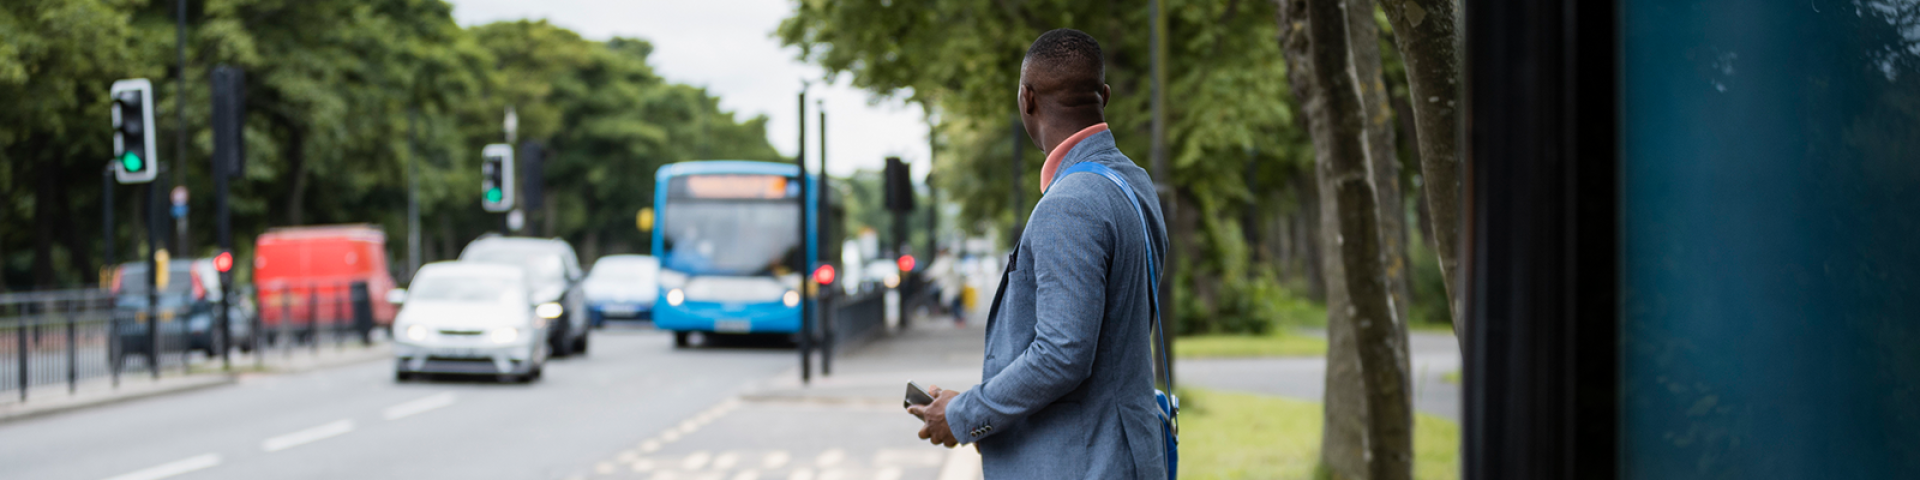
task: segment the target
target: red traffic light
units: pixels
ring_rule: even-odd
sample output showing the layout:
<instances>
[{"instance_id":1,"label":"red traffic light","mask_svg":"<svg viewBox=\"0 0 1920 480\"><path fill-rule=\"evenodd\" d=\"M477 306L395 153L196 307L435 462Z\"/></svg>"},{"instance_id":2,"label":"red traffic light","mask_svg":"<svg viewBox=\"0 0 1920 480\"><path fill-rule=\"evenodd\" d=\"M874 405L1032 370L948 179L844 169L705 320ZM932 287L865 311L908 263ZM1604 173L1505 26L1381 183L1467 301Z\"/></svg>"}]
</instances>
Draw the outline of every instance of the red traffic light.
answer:
<instances>
[{"instance_id":1,"label":"red traffic light","mask_svg":"<svg viewBox=\"0 0 1920 480\"><path fill-rule=\"evenodd\" d=\"M916 266L915 259L912 255L902 255L898 260L898 266L901 271L913 271L915 264Z\"/></svg>"},{"instance_id":2,"label":"red traffic light","mask_svg":"<svg viewBox=\"0 0 1920 480\"><path fill-rule=\"evenodd\" d=\"M836 277L835 268L831 265L820 265L813 273L813 278L815 282L824 285L832 284Z\"/></svg>"},{"instance_id":3,"label":"red traffic light","mask_svg":"<svg viewBox=\"0 0 1920 480\"><path fill-rule=\"evenodd\" d=\"M233 258L231 252L221 252L213 258L213 263L217 271L224 273L230 271L233 266Z\"/></svg>"}]
</instances>

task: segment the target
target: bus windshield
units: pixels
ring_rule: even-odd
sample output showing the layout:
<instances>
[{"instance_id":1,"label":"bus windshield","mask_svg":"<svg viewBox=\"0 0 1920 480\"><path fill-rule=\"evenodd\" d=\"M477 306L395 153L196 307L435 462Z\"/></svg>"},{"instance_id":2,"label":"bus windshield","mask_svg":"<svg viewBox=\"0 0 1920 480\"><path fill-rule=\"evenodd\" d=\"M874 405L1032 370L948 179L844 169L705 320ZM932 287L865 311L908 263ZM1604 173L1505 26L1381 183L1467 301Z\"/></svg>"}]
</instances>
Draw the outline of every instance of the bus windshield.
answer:
<instances>
[{"instance_id":1,"label":"bus windshield","mask_svg":"<svg viewBox=\"0 0 1920 480\"><path fill-rule=\"evenodd\" d=\"M801 256L798 229L800 220L796 205L790 201L677 199L669 202L661 212L663 247L662 268L698 275L786 275Z\"/></svg>"}]
</instances>

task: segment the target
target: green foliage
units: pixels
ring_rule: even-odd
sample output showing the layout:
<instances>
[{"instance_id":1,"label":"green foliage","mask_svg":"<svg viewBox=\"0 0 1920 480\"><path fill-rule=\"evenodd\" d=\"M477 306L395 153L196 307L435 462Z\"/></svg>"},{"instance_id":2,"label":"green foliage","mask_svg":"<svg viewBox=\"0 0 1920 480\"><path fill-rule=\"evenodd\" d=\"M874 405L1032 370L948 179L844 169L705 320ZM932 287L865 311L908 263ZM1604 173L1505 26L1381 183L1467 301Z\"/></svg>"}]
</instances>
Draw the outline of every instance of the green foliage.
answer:
<instances>
[{"instance_id":1,"label":"green foliage","mask_svg":"<svg viewBox=\"0 0 1920 480\"><path fill-rule=\"evenodd\" d=\"M1325 478L1316 476L1324 414L1318 403L1262 395L1182 388L1180 479L1294 479ZM1454 479L1459 477L1460 429L1457 423L1425 413L1416 415L1414 427L1414 478L1424 480Z\"/></svg>"},{"instance_id":2,"label":"green foliage","mask_svg":"<svg viewBox=\"0 0 1920 480\"><path fill-rule=\"evenodd\" d=\"M1047 0L1013 3L939 0L926 2L802 2L776 33L787 44L799 47L802 58L822 65L833 75L850 74L854 85L881 95L903 95L937 113L937 134L942 140L933 174L941 189L960 204L960 225L970 231L1011 228L1015 223L1014 188L1025 189L1025 211L1039 198L1038 175L1044 157L1013 125L1018 66L1030 41L1047 29L1077 27L1101 39L1113 96L1106 115L1121 149L1144 166L1149 160L1149 103L1148 14L1142 1L1116 4ZM1238 212L1278 213L1289 207L1280 201L1291 177L1307 171L1305 139L1293 122L1272 3L1229 0L1169 0L1164 7L1168 13L1167 73L1170 180L1181 191L1182 213L1199 216L1192 232L1170 224L1171 233L1191 240L1174 281L1182 303L1174 308L1183 332L1264 332L1272 307L1263 305L1279 287L1254 262ZM1024 157L1021 186L1007 177L1016 147Z\"/></svg>"},{"instance_id":3,"label":"green foliage","mask_svg":"<svg viewBox=\"0 0 1920 480\"><path fill-rule=\"evenodd\" d=\"M160 163L182 176L191 192L191 250L176 257L207 255L213 248L209 72L214 65L229 64L247 71L247 176L233 183L232 211L239 259L251 259L251 237L273 226L368 222L386 229L392 266L404 270L409 162L416 169L426 260L452 257L472 237L499 228L500 216L479 211L478 151L485 144L505 141L501 120L506 107L515 106L520 119L519 138L548 145L546 208L530 212L526 234L564 237L581 246L583 256L644 250L647 240L633 225L634 213L651 203L653 171L668 162L705 158L781 160L765 139L765 118L738 120L703 89L665 82L648 63L652 45L637 39L590 40L542 21L520 21L461 28L442 0L301 1L297 0L206 0L189 6L184 91L167 74L175 63L173 2L129 0L25 0L0 3L0 97L14 99L0 115L0 195L13 201L0 208L0 224L32 227L0 229L0 272L7 287L67 286L90 281L99 235L99 171L111 151L106 92L115 79L146 77L154 81ZM136 208L145 188L116 187L120 260L132 259L145 243ZM188 131L185 158L175 153L177 128ZM175 106L185 106L185 125L176 121Z\"/></svg>"},{"instance_id":4,"label":"green foliage","mask_svg":"<svg viewBox=\"0 0 1920 480\"><path fill-rule=\"evenodd\" d=\"M1414 241L1410 247L1409 255L1413 264L1411 280L1413 293L1409 313L1409 326L1416 329L1429 328L1451 330L1452 321L1445 290L1444 279L1439 267L1436 255L1425 241Z\"/></svg>"},{"instance_id":5,"label":"green foliage","mask_svg":"<svg viewBox=\"0 0 1920 480\"><path fill-rule=\"evenodd\" d=\"M1287 330L1260 335L1228 334L1197 335L1176 337L1173 349L1178 359L1206 358L1291 357L1325 357L1327 343L1325 338L1305 335Z\"/></svg>"}]
</instances>

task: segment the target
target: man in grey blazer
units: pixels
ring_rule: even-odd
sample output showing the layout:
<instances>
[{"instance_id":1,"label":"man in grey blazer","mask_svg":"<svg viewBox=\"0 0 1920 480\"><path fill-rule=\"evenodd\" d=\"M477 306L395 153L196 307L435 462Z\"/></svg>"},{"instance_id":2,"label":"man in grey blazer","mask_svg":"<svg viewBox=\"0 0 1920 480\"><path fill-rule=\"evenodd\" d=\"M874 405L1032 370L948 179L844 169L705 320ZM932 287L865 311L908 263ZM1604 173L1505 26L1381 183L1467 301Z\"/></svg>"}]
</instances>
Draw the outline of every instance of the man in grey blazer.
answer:
<instances>
[{"instance_id":1,"label":"man in grey blazer","mask_svg":"<svg viewBox=\"0 0 1920 480\"><path fill-rule=\"evenodd\" d=\"M1008 263L989 315L982 383L964 392L933 388L934 403L909 409L926 421L918 436L939 445L975 444L982 456L986 479L1166 479L1165 452L1154 396L1151 297L1158 289L1147 280L1148 254L1163 259L1167 241L1163 219L1156 201L1146 201L1146 235L1136 213L1136 199L1156 199L1148 174L1117 149L1102 112L1110 98L1099 46L1091 36L1077 30L1062 29L1045 32L1030 46L1022 65L1017 104L1027 133L1048 156L1041 175L1042 195ZM1127 193L1099 174L1054 175L1081 162L1099 162L1123 176L1133 191Z\"/></svg>"}]
</instances>

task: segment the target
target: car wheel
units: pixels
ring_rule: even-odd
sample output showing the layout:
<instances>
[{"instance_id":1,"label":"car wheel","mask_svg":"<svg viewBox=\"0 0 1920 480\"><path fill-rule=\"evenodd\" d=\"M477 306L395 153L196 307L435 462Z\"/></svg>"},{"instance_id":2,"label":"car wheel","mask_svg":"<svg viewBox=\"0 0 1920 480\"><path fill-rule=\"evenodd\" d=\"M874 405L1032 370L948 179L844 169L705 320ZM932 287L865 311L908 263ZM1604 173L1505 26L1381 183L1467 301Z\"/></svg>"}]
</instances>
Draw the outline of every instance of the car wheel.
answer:
<instances>
[{"instance_id":1,"label":"car wheel","mask_svg":"<svg viewBox=\"0 0 1920 480\"><path fill-rule=\"evenodd\" d=\"M572 349L575 354L584 356L588 353L589 347L589 335L582 335L579 339L575 341Z\"/></svg>"},{"instance_id":2,"label":"car wheel","mask_svg":"<svg viewBox=\"0 0 1920 480\"><path fill-rule=\"evenodd\" d=\"M674 339L674 344L676 348L684 348L689 346L689 332L683 331L673 331Z\"/></svg>"},{"instance_id":3,"label":"car wheel","mask_svg":"<svg viewBox=\"0 0 1920 480\"><path fill-rule=\"evenodd\" d=\"M396 382L404 383L409 381L413 379L413 374L403 371L398 371L398 369L395 373L394 378Z\"/></svg>"}]
</instances>

